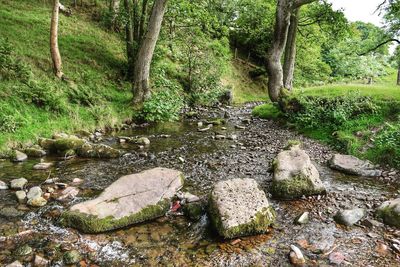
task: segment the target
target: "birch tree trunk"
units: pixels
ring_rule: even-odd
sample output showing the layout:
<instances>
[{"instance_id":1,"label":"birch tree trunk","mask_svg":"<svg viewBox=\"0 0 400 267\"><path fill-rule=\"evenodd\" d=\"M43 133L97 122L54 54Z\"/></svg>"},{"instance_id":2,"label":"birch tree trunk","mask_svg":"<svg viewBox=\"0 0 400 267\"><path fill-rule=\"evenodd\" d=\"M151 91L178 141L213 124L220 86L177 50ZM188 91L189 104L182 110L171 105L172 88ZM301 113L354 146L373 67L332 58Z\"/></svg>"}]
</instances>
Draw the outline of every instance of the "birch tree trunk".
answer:
<instances>
[{"instance_id":1,"label":"birch tree trunk","mask_svg":"<svg viewBox=\"0 0 400 267\"><path fill-rule=\"evenodd\" d=\"M50 36L50 48L51 56L53 64L53 69L54 73L57 77L61 79L63 77L61 57L58 46L58 35L59 13L59 9L60 5L59 0L54 0L52 15L51 21Z\"/></svg>"},{"instance_id":2,"label":"birch tree trunk","mask_svg":"<svg viewBox=\"0 0 400 267\"><path fill-rule=\"evenodd\" d=\"M156 0L154 3L151 16L148 24L147 31L141 43L139 48L138 53L135 64L134 72L133 93L134 94L133 103L134 105L138 105L142 104L145 100L149 98L151 94L150 89L149 79L150 73L150 68L155 48L159 35L168 0Z\"/></svg>"},{"instance_id":3,"label":"birch tree trunk","mask_svg":"<svg viewBox=\"0 0 400 267\"><path fill-rule=\"evenodd\" d=\"M291 16L290 21L290 26L288 31L288 35L286 44L284 60L283 68L284 82L284 88L290 91L293 89L294 71L295 67L296 51L296 45L297 33L298 23L299 9L295 10Z\"/></svg>"}]
</instances>

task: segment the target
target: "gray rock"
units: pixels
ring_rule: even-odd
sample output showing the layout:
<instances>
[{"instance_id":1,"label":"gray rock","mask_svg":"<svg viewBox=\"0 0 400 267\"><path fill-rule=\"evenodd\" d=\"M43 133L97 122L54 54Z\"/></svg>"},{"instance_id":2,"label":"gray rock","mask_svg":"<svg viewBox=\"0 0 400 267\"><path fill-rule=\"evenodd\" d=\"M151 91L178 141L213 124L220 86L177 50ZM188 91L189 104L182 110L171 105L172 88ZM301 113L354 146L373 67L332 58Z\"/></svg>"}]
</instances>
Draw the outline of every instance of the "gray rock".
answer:
<instances>
[{"instance_id":1,"label":"gray rock","mask_svg":"<svg viewBox=\"0 0 400 267\"><path fill-rule=\"evenodd\" d=\"M33 169L36 170L46 170L53 166L53 163L49 163L43 162L41 163L39 163L33 166Z\"/></svg>"},{"instance_id":2,"label":"gray rock","mask_svg":"<svg viewBox=\"0 0 400 267\"><path fill-rule=\"evenodd\" d=\"M5 266L6 267L24 267L18 260L13 262L12 263Z\"/></svg>"},{"instance_id":3,"label":"gray rock","mask_svg":"<svg viewBox=\"0 0 400 267\"><path fill-rule=\"evenodd\" d=\"M295 223L298 224L302 225L303 224L307 224L309 221L309 212L305 212L303 213L295 219Z\"/></svg>"},{"instance_id":4,"label":"gray rock","mask_svg":"<svg viewBox=\"0 0 400 267\"><path fill-rule=\"evenodd\" d=\"M17 150L15 150L12 156L11 160L14 162L22 162L28 159L28 156L24 153Z\"/></svg>"},{"instance_id":5,"label":"gray rock","mask_svg":"<svg viewBox=\"0 0 400 267\"><path fill-rule=\"evenodd\" d=\"M350 155L346 155L336 154L329 160L329 166L333 169L340 171L347 174L360 176L371 177L377 177L382 175L382 171L375 168L375 166L369 161L362 160Z\"/></svg>"},{"instance_id":6,"label":"gray rock","mask_svg":"<svg viewBox=\"0 0 400 267\"><path fill-rule=\"evenodd\" d=\"M62 221L64 225L76 228L86 233L97 233L121 228L130 225L150 220L163 216L169 210L171 200L175 196L177 191L183 186L183 176L181 172L174 170L163 168L155 168L141 173L124 176L119 179L112 184L97 198L74 205L62 215Z\"/></svg>"},{"instance_id":7,"label":"gray rock","mask_svg":"<svg viewBox=\"0 0 400 267\"><path fill-rule=\"evenodd\" d=\"M16 209L14 208L16 207L8 206L1 209L0 210L0 217L11 218L15 218L23 216L25 213Z\"/></svg>"},{"instance_id":8,"label":"gray rock","mask_svg":"<svg viewBox=\"0 0 400 267\"><path fill-rule=\"evenodd\" d=\"M78 150L78 155L82 157L91 158L117 158L121 155L120 151L109 146L102 144L93 144L85 143L85 144L81 146Z\"/></svg>"},{"instance_id":9,"label":"gray rock","mask_svg":"<svg viewBox=\"0 0 400 267\"><path fill-rule=\"evenodd\" d=\"M291 150L286 150L278 154L278 155L274 162L274 174L271 188L271 192L274 197L282 199L295 199L303 196L307 196L325 193L326 189L320 179L319 173L316 167L312 163L309 157L304 150L301 150L299 146L294 146L289 149Z\"/></svg>"},{"instance_id":10,"label":"gray rock","mask_svg":"<svg viewBox=\"0 0 400 267\"><path fill-rule=\"evenodd\" d=\"M388 225L400 228L400 198L384 202L377 210L376 215L383 220L384 223Z\"/></svg>"},{"instance_id":11,"label":"gray rock","mask_svg":"<svg viewBox=\"0 0 400 267\"><path fill-rule=\"evenodd\" d=\"M81 260L81 256L79 252L76 250L71 250L73 251L69 251L65 253L64 252L63 259L64 263L68 265L76 264L77 263Z\"/></svg>"},{"instance_id":12,"label":"gray rock","mask_svg":"<svg viewBox=\"0 0 400 267\"><path fill-rule=\"evenodd\" d=\"M12 189L23 189L28 182L25 178L18 178L20 179L15 179L11 181L10 185Z\"/></svg>"},{"instance_id":13,"label":"gray rock","mask_svg":"<svg viewBox=\"0 0 400 267\"><path fill-rule=\"evenodd\" d=\"M26 192L21 190L19 191L18 191L15 193L18 201L20 203L24 203L26 199Z\"/></svg>"},{"instance_id":14,"label":"gray rock","mask_svg":"<svg viewBox=\"0 0 400 267\"><path fill-rule=\"evenodd\" d=\"M129 140L130 143L132 143L140 145L150 145L150 140L146 137L141 137L139 138L134 138Z\"/></svg>"},{"instance_id":15,"label":"gray rock","mask_svg":"<svg viewBox=\"0 0 400 267\"><path fill-rule=\"evenodd\" d=\"M235 134L228 136L228 139L231 140L237 140L237 135L233 135Z\"/></svg>"},{"instance_id":16,"label":"gray rock","mask_svg":"<svg viewBox=\"0 0 400 267\"><path fill-rule=\"evenodd\" d=\"M50 261L36 254L34 260L34 267L45 267L49 266Z\"/></svg>"},{"instance_id":17,"label":"gray rock","mask_svg":"<svg viewBox=\"0 0 400 267\"><path fill-rule=\"evenodd\" d=\"M251 179L232 179L234 180L222 181L216 184L210 196L209 203L209 212L212 223L220 235L226 238L232 238L249 235L264 233L268 232L268 227L275 221L275 213L273 209L269 204L268 200L264 192L259 187L256 181Z\"/></svg>"},{"instance_id":18,"label":"gray rock","mask_svg":"<svg viewBox=\"0 0 400 267\"><path fill-rule=\"evenodd\" d=\"M0 182L0 190L7 190L8 188L7 184L5 182L1 181Z\"/></svg>"},{"instance_id":19,"label":"gray rock","mask_svg":"<svg viewBox=\"0 0 400 267\"><path fill-rule=\"evenodd\" d=\"M216 134L215 139L218 140L226 139L226 136L224 135L217 135Z\"/></svg>"},{"instance_id":20,"label":"gray rock","mask_svg":"<svg viewBox=\"0 0 400 267\"><path fill-rule=\"evenodd\" d=\"M357 209L347 210L340 211L336 214L334 218L337 223L348 226L351 226L360 221L366 215L366 211L364 209L358 208Z\"/></svg>"},{"instance_id":21,"label":"gray rock","mask_svg":"<svg viewBox=\"0 0 400 267\"><path fill-rule=\"evenodd\" d=\"M41 197L43 193L42 189L38 186L37 186L30 188L28 192L27 197L28 201L31 200Z\"/></svg>"}]
</instances>

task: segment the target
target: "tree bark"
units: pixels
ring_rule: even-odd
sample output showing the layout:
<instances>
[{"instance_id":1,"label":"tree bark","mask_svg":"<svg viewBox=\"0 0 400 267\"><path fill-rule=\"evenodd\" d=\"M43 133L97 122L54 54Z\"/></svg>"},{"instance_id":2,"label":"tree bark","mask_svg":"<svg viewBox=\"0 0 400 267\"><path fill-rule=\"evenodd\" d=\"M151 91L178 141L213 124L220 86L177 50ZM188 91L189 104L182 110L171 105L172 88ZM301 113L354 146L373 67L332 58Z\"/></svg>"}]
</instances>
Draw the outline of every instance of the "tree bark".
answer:
<instances>
[{"instance_id":1,"label":"tree bark","mask_svg":"<svg viewBox=\"0 0 400 267\"><path fill-rule=\"evenodd\" d=\"M400 65L398 66L397 81L397 85L400 86Z\"/></svg>"},{"instance_id":2,"label":"tree bark","mask_svg":"<svg viewBox=\"0 0 400 267\"><path fill-rule=\"evenodd\" d=\"M293 89L294 71L295 67L296 51L296 43L297 35L298 19L300 7L291 14L290 23L286 45L285 52L283 68L284 82L284 88L290 91Z\"/></svg>"},{"instance_id":3,"label":"tree bark","mask_svg":"<svg viewBox=\"0 0 400 267\"><path fill-rule=\"evenodd\" d=\"M128 63L127 70L127 74L128 80L133 81L134 73L135 56L134 45L134 37L132 21L130 0L124 0L124 6L128 14L128 18L125 27L126 39L127 59Z\"/></svg>"},{"instance_id":4,"label":"tree bark","mask_svg":"<svg viewBox=\"0 0 400 267\"><path fill-rule=\"evenodd\" d=\"M111 25L111 30L116 30L117 26L116 22L120 7L120 0L111 0L110 5L110 10L112 14Z\"/></svg>"},{"instance_id":5,"label":"tree bark","mask_svg":"<svg viewBox=\"0 0 400 267\"><path fill-rule=\"evenodd\" d=\"M142 104L145 100L149 98L151 94L150 91L149 77L150 75L150 68L155 48L159 35L168 0L156 0L153 6L152 13L148 24L147 31L140 45L140 46L135 64L134 74L133 91L134 96L133 101L134 105Z\"/></svg>"},{"instance_id":6,"label":"tree bark","mask_svg":"<svg viewBox=\"0 0 400 267\"><path fill-rule=\"evenodd\" d=\"M51 56L53 64L53 69L54 73L57 77L61 79L63 77L62 66L61 56L59 51L58 42L58 31L59 15L60 5L59 0L54 0L53 7L51 22L50 35L50 48Z\"/></svg>"},{"instance_id":7,"label":"tree bark","mask_svg":"<svg viewBox=\"0 0 400 267\"><path fill-rule=\"evenodd\" d=\"M268 80L268 90L269 96L272 102L278 102L281 92L284 87L283 80L283 70L281 62L282 55L286 44L289 26L290 26L291 9L293 4L291 0L278 0L275 18L275 25L273 39L271 47L269 50L266 65L266 67L269 79Z\"/></svg>"}]
</instances>

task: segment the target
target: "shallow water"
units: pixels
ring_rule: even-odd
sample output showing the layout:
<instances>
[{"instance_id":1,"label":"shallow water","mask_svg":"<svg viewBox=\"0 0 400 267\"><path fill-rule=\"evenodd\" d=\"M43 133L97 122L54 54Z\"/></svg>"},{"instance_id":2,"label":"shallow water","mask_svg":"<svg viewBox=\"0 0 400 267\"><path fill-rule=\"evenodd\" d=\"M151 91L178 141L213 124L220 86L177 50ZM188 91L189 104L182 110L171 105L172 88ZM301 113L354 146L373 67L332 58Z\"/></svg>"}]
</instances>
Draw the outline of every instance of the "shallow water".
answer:
<instances>
[{"instance_id":1,"label":"shallow water","mask_svg":"<svg viewBox=\"0 0 400 267\"><path fill-rule=\"evenodd\" d=\"M0 180L7 182L15 178L24 177L29 180L29 186L37 185L49 178L59 177L61 182L70 183L75 178L83 179L80 195L72 203L62 204L52 201L43 208L33 209L17 204L13 190L0 190L0 209L11 206L24 214L15 218L0 216L0 254L0 263L7 264L17 259L26 264L30 262L35 253L51 260L51 266L63 266L62 255L66 250L77 249L81 252L83 261L101 266L283 266L289 265L288 256L290 245L302 240L303 250L309 265L325 265L329 263L328 255L323 254L333 249L344 254L348 263L354 266L399 266L399 258L393 251L383 257L375 251L376 242L387 242L389 236L397 237L397 232L385 227L372 228L357 226L347 229L334 224L332 217L338 209L361 207L368 209L368 218L373 218L373 209L381 202L396 196L398 186L371 179L351 177L334 172L326 167L325 161L331 154L330 149L300 136L269 121L253 120L246 130L237 130L234 126L242 123L242 119L250 117L250 108L226 110L231 116L224 131L219 125L204 133L197 132L197 120L135 128L105 137L103 142L123 150L128 154L117 160L100 160L74 159L66 161L49 157L44 160L57 163L50 171L33 171L32 166L40 160L32 160L19 164L0 162ZM215 182L226 179L246 177L256 179L267 192L271 178L270 163L287 141L292 139L302 139L305 148L320 169L321 177L329 192L326 196L319 196L297 201L271 201L278 214L277 222L268 235L241 238L240 242L224 241L211 228L206 214L197 222L192 222L181 216L167 216L154 221L103 234L93 235L82 235L77 230L60 228L53 213L67 208L72 204L95 197L106 187L121 176L160 166L182 170L187 178L184 189L205 198ZM118 144L116 136L147 136L151 141L151 146L142 150L136 145ZM306 210L310 212L310 223L304 226L293 225L294 218ZM17 256L15 250L25 244L30 245L35 251L27 256ZM213 140L214 133L237 134L239 140ZM222 116L226 111L216 110L214 116ZM26 230L33 231L25 235L17 235ZM185 158L185 163L180 162L179 157ZM168 139L161 135L171 135ZM148 155L138 155L144 152Z\"/></svg>"}]
</instances>

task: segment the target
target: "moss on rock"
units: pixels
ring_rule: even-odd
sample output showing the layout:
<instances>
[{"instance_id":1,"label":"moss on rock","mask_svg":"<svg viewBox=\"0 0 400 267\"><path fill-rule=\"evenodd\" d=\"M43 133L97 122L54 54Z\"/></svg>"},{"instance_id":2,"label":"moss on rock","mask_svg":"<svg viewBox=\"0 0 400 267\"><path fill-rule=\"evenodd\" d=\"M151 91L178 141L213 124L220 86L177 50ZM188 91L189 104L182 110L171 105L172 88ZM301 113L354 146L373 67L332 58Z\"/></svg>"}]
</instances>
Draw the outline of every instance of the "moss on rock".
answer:
<instances>
[{"instance_id":1,"label":"moss on rock","mask_svg":"<svg viewBox=\"0 0 400 267\"><path fill-rule=\"evenodd\" d=\"M205 212L204 203L201 201L197 201L199 202L188 203L183 206L183 211L185 215L186 216L192 220L195 221L201 220L200 219Z\"/></svg>"},{"instance_id":2,"label":"moss on rock","mask_svg":"<svg viewBox=\"0 0 400 267\"><path fill-rule=\"evenodd\" d=\"M385 206L387 207L382 207L377 210L376 215L377 217L382 219L385 224L399 228L400 228L400 213L395 211L395 207L391 206Z\"/></svg>"},{"instance_id":3,"label":"moss on rock","mask_svg":"<svg viewBox=\"0 0 400 267\"><path fill-rule=\"evenodd\" d=\"M164 199L155 205L151 205L144 208L139 212L122 218L117 219L111 216L104 218L99 218L93 215L87 215L87 214L75 211L68 211L63 213L60 220L61 225L65 227L70 227L75 228L85 233L92 234L105 232L125 227L131 225L143 222L164 216L170 207L170 200Z\"/></svg>"},{"instance_id":4,"label":"moss on rock","mask_svg":"<svg viewBox=\"0 0 400 267\"><path fill-rule=\"evenodd\" d=\"M324 189L315 189L314 185L311 180L303 176L299 175L291 179L279 180L273 180L270 190L274 198L285 199L294 199L302 197L304 195L308 196L311 195L321 194L327 191Z\"/></svg>"},{"instance_id":5,"label":"moss on rock","mask_svg":"<svg viewBox=\"0 0 400 267\"><path fill-rule=\"evenodd\" d=\"M58 151L56 152L61 152L69 150L75 150L79 148L86 143L85 142L83 139L81 139L74 137L70 137L68 138L64 138L55 140L54 145L53 143L54 150Z\"/></svg>"}]
</instances>

